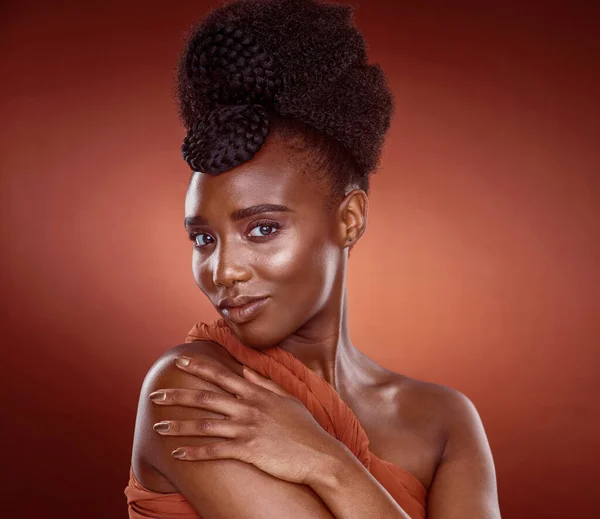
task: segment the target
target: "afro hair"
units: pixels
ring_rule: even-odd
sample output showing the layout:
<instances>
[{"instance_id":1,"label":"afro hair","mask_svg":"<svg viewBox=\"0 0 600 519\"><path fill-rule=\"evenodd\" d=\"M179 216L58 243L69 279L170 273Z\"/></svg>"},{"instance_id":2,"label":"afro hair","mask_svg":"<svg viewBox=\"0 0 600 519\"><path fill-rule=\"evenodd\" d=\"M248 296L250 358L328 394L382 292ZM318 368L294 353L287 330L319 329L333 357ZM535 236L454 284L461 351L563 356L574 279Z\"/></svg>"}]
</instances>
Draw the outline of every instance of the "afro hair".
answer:
<instances>
[{"instance_id":1,"label":"afro hair","mask_svg":"<svg viewBox=\"0 0 600 519\"><path fill-rule=\"evenodd\" d=\"M337 196L342 196L347 186L352 184L368 192L368 177L378 167L385 135L389 127L393 109L393 98L379 64L367 64L366 42L352 21L354 7L330 2L311 0L237 0L227 2L210 12L189 30L177 66L175 90L180 117L187 131L182 147L182 155L192 170L212 174L219 174L252 159L271 132L300 140L328 171L330 184Z\"/></svg>"}]
</instances>

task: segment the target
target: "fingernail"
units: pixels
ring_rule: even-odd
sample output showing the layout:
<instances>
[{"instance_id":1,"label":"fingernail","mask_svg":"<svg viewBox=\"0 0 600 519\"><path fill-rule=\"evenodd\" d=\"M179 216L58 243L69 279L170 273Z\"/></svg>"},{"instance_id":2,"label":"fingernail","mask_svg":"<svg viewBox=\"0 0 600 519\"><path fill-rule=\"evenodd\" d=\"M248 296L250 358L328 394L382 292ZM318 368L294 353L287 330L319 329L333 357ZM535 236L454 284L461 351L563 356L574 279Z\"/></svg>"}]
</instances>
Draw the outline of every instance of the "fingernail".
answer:
<instances>
[{"instance_id":1,"label":"fingernail","mask_svg":"<svg viewBox=\"0 0 600 519\"><path fill-rule=\"evenodd\" d=\"M181 458L185 457L185 450L178 448L171 453L173 457L177 458Z\"/></svg>"},{"instance_id":2,"label":"fingernail","mask_svg":"<svg viewBox=\"0 0 600 519\"><path fill-rule=\"evenodd\" d=\"M170 428L170 423L166 421L162 421L157 423L153 425L153 429L158 432L165 432L169 430Z\"/></svg>"},{"instance_id":3,"label":"fingernail","mask_svg":"<svg viewBox=\"0 0 600 519\"><path fill-rule=\"evenodd\" d=\"M162 401L166 400L166 393L163 391L159 390L152 393L149 396L150 399L155 402Z\"/></svg>"},{"instance_id":4,"label":"fingernail","mask_svg":"<svg viewBox=\"0 0 600 519\"><path fill-rule=\"evenodd\" d=\"M244 365L243 368L243 370L248 372L252 374L258 375L259 374L248 367Z\"/></svg>"},{"instance_id":5,"label":"fingernail","mask_svg":"<svg viewBox=\"0 0 600 519\"><path fill-rule=\"evenodd\" d=\"M181 367L187 367L190 363L191 359L187 357L179 356L174 358L174 360L175 364Z\"/></svg>"}]
</instances>

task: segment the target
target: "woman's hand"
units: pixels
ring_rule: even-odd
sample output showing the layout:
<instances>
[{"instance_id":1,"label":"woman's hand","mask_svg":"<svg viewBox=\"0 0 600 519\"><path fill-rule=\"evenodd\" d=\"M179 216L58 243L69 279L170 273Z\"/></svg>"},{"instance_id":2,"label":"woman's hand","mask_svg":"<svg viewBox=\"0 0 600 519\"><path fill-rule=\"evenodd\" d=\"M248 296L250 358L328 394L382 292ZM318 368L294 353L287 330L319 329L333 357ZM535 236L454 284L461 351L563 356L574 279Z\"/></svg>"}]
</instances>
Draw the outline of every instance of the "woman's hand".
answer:
<instances>
[{"instance_id":1,"label":"woman's hand","mask_svg":"<svg viewBox=\"0 0 600 519\"><path fill-rule=\"evenodd\" d=\"M154 425L154 429L162 435L179 436L205 436L228 438L224 441L198 446L181 446L171 454L178 459L187 460L237 459L252 464L263 471L283 480L308 485L318 477L319 471L325 470L332 458L342 454L346 447L322 428L299 399L289 394L274 382L244 367L244 376L242 377L208 357L203 362L185 357L176 357L175 364L182 370L217 385L232 395L230 396L207 390L163 389L154 392L149 396L157 405L177 405L204 409L225 415L224 419L217 418L197 420L163 421Z\"/></svg>"}]
</instances>

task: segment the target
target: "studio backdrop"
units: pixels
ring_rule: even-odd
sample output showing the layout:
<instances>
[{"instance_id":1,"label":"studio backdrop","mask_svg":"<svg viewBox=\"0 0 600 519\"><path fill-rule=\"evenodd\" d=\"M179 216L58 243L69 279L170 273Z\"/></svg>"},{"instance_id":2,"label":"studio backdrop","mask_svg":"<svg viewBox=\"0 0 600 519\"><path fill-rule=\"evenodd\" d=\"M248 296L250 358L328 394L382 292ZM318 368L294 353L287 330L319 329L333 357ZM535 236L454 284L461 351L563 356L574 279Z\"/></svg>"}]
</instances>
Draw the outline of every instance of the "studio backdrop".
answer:
<instances>
[{"instance_id":1,"label":"studio backdrop","mask_svg":"<svg viewBox=\"0 0 600 519\"><path fill-rule=\"evenodd\" d=\"M368 0L359 7L355 21L368 42L369 61L381 64L395 97L395 110L380 168L372 178L367 232L352 252L348 271L350 331L355 345L385 367L405 375L453 387L467 395L479 409L494 456L502 515L505 519L596 518L600 458L599 245L600 241L598 63L593 12L566 2L557 7L536 2L436 2ZM126 517L125 496L138 395L145 372L162 352L180 343L195 322L212 320L218 315L194 283L191 270L192 245L183 228L183 203L190 172L179 151L185 131L178 119L172 90L173 74L184 31L218 2L165 2L108 0L99 2L8 2L1 7L0 40L2 57L0 166L1 170L2 418L3 490L25 517Z\"/></svg>"}]
</instances>

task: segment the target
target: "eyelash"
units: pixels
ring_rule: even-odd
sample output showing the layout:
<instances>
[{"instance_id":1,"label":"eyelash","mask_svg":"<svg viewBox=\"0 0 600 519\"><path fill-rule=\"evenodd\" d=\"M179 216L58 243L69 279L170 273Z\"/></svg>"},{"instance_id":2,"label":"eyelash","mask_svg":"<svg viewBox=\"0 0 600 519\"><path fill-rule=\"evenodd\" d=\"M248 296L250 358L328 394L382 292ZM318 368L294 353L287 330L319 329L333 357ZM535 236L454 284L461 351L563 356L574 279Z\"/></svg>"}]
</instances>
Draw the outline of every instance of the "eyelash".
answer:
<instances>
[{"instance_id":1,"label":"eyelash","mask_svg":"<svg viewBox=\"0 0 600 519\"><path fill-rule=\"evenodd\" d=\"M251 231L258 227L264 226L273 228L279 230L281 225L277 222L269 221L259 221L252 226L250 230ZM193 243L193 247L199 250L211 244L201 245L196 244L196 237L208 233L200 232L189 232L189 238ZM276 235L279 231L266 235L260 236L252 236L252 238L257 238L261 241L265 241Z\"/></svg>"}]
</instances>

